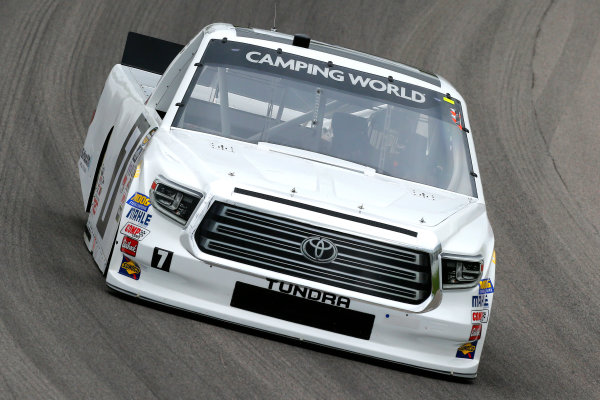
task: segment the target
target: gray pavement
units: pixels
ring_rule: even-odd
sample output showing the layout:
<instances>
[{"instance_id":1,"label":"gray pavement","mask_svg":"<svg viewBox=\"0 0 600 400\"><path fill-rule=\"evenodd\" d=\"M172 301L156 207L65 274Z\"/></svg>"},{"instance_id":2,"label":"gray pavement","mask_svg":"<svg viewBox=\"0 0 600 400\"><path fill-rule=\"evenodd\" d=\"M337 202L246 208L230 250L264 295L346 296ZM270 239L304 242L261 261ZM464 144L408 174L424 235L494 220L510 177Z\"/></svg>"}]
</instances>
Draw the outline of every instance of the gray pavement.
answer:
<instances>
[{"instance_id":1,"label":"gray pavement","mask_svg":"<svg viewBox=\"0 0 600 400\"><path fill-rule=\"evenodd\" d=\"M600 2L596 1L294 1L278 1L278 30L289 33L304 32L319 40L345 46L435 71L452 82L467 100L489 214L496 235L497 267L496 296L478 380L468 383L404 368L396 368L278 339L202 318L126 299L109 292L82 241L84 215L76 165L91 115L111 67L120 60L126 35L131 30L184 44L207 23L220 21L271 28L273 1L99 1L4 0L0 8L0 383L0 398L139 398L143 399L208 398L378 399L397 398L600 398L600 286L599 282L600 238L600 83Z\"/></svg>"}]
</instances>

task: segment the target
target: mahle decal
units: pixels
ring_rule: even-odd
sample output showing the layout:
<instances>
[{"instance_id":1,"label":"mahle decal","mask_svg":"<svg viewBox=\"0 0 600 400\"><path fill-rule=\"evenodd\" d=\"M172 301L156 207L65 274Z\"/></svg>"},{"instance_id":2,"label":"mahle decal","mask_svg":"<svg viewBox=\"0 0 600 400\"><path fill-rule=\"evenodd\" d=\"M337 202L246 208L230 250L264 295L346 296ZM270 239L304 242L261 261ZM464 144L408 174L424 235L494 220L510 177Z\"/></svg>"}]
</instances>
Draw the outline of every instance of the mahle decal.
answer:
<instances>
[{"instance_id":1,"label":"mahle decal","mask_svg":"<svg viewBox=\"0 0 600 400\"><path fill-rule=\"evenodd\" d=\"M152 217L152 215L139 209L133 208L131 208L127 214L126 216L127 218L144 226L148 226L149 223Z\"/></svg>"}]
</instances>

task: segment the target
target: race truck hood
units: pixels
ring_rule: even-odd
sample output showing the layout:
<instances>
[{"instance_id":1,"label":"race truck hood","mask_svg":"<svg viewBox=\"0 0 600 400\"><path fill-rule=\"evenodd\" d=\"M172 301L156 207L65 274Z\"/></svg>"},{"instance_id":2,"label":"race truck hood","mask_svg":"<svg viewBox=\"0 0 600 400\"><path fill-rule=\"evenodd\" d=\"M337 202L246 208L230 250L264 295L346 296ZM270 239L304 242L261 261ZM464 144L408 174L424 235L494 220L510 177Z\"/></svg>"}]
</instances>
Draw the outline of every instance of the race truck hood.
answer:
<instances>
[{"instance_id":1,"label":"race truck hood","mask_svg":"<svg viewBox=\"0 0 600 400\"><path fill-rule=\"evenodd\" d=\"M373 169L330 157L306 151L266 143L252 144L172 127L170 134L156 136L152 150L162 152L160 159L165 162L160 166L168 178L191 188L206 192L209 186L224 180L237 187L294 200L349 214L394 224L418 227L437 225L473 202L472 198L431 187L376 174Z\"/></svg>"}]
</instances>

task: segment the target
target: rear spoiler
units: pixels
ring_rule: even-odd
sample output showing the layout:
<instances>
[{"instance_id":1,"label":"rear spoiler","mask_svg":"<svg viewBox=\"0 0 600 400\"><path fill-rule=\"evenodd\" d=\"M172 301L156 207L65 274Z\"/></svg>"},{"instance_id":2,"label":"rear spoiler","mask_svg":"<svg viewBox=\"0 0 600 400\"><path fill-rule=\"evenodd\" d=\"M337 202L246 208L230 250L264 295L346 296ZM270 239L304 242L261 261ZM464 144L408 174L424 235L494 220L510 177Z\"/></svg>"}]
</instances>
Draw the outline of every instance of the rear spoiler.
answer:
<instances>
[{"instance_id":1,"label":"rear spoiler","mask_svg":"<svg viewBox=\"0 0 600 400\"><path fill-rule=\"evenodd\" d=\"M171 62L184 46L179 44L148 36L133 32L129 32L122 58L121 64L127 66L162 75Z\"/></svg>"}]
</instances>

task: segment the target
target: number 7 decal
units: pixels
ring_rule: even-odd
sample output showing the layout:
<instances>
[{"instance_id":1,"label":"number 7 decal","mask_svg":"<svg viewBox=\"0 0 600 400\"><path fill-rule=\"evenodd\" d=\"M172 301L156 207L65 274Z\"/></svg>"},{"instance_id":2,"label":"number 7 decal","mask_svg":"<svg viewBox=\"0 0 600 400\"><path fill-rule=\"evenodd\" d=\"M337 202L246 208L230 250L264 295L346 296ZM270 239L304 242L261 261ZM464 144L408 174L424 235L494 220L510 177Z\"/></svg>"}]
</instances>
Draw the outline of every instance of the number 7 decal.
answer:
<instances>
[{"instance_id":1,"label":"number 7 decal","mask_svg":"<svg viewBox=\"0 0 600 400\"><path fill-rule=\"evenodd\" d=\"M173 252L163 249L155 247L153 253L151 262L151 266L154 268L160 269L167 272L170 270L171 260L172 260Z\"/></svg>"}]
</instances>

